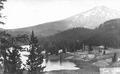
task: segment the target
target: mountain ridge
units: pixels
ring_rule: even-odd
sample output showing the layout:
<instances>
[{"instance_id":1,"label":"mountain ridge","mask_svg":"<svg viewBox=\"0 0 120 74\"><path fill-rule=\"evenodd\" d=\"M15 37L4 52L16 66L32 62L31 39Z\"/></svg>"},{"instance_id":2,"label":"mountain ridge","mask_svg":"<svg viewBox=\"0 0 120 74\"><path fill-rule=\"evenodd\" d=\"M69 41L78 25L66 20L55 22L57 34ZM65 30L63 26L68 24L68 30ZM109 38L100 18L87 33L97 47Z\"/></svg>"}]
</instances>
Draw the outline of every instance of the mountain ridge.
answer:
<instances>
[{"instance_id":1,"label":"mountain ridge","mask_svg":"<svg viewBox=\"0 0 120 74\"><path fill-rule=\"evenodd\" d=\"M7 32L15 36L18 34L31 34L31 31L34 30L35 34L40 37L43 36L43 37L53 35L66 30L73 28L79 27L83 27L87 28L94 29L98 27L99 27L99 25L106 21L117 18L120 18L120 13L114 10L112 10L106 7L103 6L99 7L101 6L97 7L96 7L85 12L72 16L62 20L51 22L46 23L37 25L36 26L32 26L23 28L15 29L4 29L8 31ZM103 15L102 13L103 11ZM92 14L93 13L95 14Z\"/></svg>"},{"instance_id":2,"label":"mountain ridge","mask_svg":"<svg viewBox=\"0 0 120 74\"><path fill-rule=\"evenodd\" d=\"M55 44L59 46L62 45L63 47L67 47L67 46L71 48L73 48L69 46L74 46L72 47L78 46L80 48L83 43L86 45L98 46L103 45L107 46L108 47L116 48L120 48L120 19L114 19L107 21L102 24L100 25L102 26L98 26L100 27L95 29L81 28L82 27L70 29L54 35L52 36L50 36L45 39L42 39L44 43L44 40L45 40L49 41L46 43L51 43L51 41L54 45Z\"/></svg>"},{"instance_id":3,"label":"mountain ridge","mask_svg":"<svg viewBox=\"0 0 120 74\"><path fill-rule=\"evenodd\" d=\"M96 27L100 27L98 26L106 21L117 18L120 18L120 14L119 11L112 9L109 8L104 6L97 6L99 7L95 7L91 9L80 14L78 14L67 19L70 21L74 21L72 22L78 25L75 26L80 27L78 26L82 27L95 29ZM81 25L82 26L79 25L80 23Z\"/></svg>"}]
</instances>

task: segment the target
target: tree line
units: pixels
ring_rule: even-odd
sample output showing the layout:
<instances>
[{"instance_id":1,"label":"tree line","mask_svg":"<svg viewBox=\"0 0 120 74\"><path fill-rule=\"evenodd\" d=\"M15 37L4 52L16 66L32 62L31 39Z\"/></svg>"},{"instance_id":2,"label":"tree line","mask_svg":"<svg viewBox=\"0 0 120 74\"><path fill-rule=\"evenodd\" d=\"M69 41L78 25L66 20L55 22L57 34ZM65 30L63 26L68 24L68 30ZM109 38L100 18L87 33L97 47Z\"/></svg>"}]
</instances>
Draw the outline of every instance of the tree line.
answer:
<instances>
[{"instance_id":1,"label":"tree line","mask_svg":"<svg viewBox=\"0 0 120 74\"><path fill-rule=\"evenodd\" d=\"M42 67L43 59L44 58L42 54L41 53L42 50L41 49L40 45L38 44L38 40L36 36L35 37L33 30L32 33L29 38L27 37L25 37L25 38L24 37L24 35L20 37L21 36L16 37L18 36L14 37L12 36L4 31L0 33L0 54L1 52L0 57L0 62L2 62L1 65L3 64L2 69L3 67L4 73L4 74L8 73L8 74L12 73L10 74L20 74L18 73L22 74L21 73L23 70L23 68L21 68L22 60L21 62L20 56L20 52L22 52L22 47L19 43L18 45L18 40L19 42L21 38L21 42L23 41L23 37L24 39L27 39L28 42L29 40L29 44L28 45L30 46L29 53L30 51L30 55L28 55L28 58L27 63L28 69L27 69L30 74L32 74L37 72L38 73L43 71L44 67Z\"/></svg>"}]
</instances>

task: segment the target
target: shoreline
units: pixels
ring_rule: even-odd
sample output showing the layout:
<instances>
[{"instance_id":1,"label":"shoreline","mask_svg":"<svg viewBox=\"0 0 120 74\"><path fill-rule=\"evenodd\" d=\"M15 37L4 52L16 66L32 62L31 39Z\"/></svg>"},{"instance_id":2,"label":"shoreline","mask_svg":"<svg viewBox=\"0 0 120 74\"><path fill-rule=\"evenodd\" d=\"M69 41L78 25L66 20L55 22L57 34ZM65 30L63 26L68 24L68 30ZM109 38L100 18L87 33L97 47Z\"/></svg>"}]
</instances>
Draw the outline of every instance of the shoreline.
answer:
<instances>
[{"instance_id":1,"label":"shoreline","mask_svg":"<svg viewBox=\"0 0 120 74\"><path fill-rule=\"evenodd\" d=\"M73 70L58 70L45 72L42 74L63 74L61 73L66 74L100 74L99 69L98 67L92 65L92 61L84 61L79 59L78 61L75 57L74 59L75 56L70 54L63 54L63 60L67 60L74 63L76 66L74 66L79 68L81 69ZM49 59L52 60L58 60L60 55L55 55L55 58L52 56L51 55ZM67 59L65 58L70 57L73 56L73 58ZM52 57L52 58L51 59L51 57Z\"/></svg>"}]
</instances>

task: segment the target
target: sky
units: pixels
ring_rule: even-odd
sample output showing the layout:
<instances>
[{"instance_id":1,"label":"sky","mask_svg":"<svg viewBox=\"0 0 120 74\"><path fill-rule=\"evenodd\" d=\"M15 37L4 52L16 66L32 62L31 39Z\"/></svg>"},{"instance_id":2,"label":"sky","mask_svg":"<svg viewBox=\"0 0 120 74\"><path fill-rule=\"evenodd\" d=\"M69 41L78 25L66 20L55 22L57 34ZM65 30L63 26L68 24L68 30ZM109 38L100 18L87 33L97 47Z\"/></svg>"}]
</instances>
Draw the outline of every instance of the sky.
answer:
<instances>
[{"instance_id":1,"label":"sky","mask_svg":"<svg viewBox=\"0 0 120 74\"><path fill-rule=\"evenodd\" d=\"M82 12L84 12L97 6L105 6L109 8L115 9L120 11L120 0L8 0L5 4L5 9L3 10L3 14L6 15L6 21L5 19L6 24L4 26L0 25L0 27L2 27L8 29L20 28L25 27L32 26L48 22L60 20L67 18L74 15L78 14Z\"/></svg>"}]
</instances>

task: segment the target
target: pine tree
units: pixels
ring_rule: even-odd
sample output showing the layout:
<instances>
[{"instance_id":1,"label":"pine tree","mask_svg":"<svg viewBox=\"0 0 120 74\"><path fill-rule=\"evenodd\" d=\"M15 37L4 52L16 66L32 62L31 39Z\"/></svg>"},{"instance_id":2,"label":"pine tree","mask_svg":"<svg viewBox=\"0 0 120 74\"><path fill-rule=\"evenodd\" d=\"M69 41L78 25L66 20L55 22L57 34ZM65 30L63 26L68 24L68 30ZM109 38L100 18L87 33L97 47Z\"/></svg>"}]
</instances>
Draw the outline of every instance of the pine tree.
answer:
<instances>
[{"instance_id":1,"label":"pine tree","mask_svg":"<svg viewBox=\"0 0 120 74\"><path fill-rule=\"evenodd\" d=\"M3 11L2 10L4 7L4 2L8 0L0 0L0 11ZM0 17L1 19L5 17L3 15L2 17L2 12L1 12L0 13ZM5 23L2 21L0 21L0 24L4 25Z\"/></svg>"},{"instance_id":2,"label":"pine tree","mask_svg":"<svg viewBox=\"0 0 120 74\"><path fill-rule=\"evenodd\" d=\"M1 35L0 38L0 47L1 59L3 57L2 61L4 66L4 72L7 72L8 70L7 56L7 52L6 51L10 46L9 41L10 35L8 34L4 31L5 32L1 32L0 35Z\"/></svg>"},{"instance_id":3,"label":"pine tree","mask_svg":"<svg viewBox=\"0 0 120 74\"><path fill-rule=\"evenodd\" d=\"M5 44L6 43L7 43L6 37L4 38L3 36L6 34L3 32L0 33L1 34L3 35L0 37L0 45L1 43L0 48L0 54L1 52L0 57L3 57L4 59L4 60L2 59L0 60L4 61L4 67L5 65L4 71L6 71L6 67L7 69L6 65L5 61L6 61L6 52L5 54L6 50L4 49L8 48L4 46ZM4 7L4 2L8 0L0 0L0 19L4 18L4 16L2 16L2 12L1 12ZM0 21L0 24L4 25L5 23L2 21ZM2 43L3 41L3 45Z\"/></svg>"},{"instance_id":4,"label":"pine tree","mask_svg":"<svg viewBox=\"0 0 120 74\"><path fill-rule=\"evenodd\" d=\"M16 37L13 37L9 34L4 31L5 32L1 32L0 35L1 35L0 40L1 44L0 47L1 53L1 57L3 57L2 61L3 59L4 69L4 73L8 72L12 72L13 73L17 71L19 68L20 70L21 64L20 56L19 52L21 48L18 44L17 46L16 39Z\"/></svg>"},{"instance_id":5,"label":"pine tree","mask_svg":"<svg viewBox=\"0 0 120 74\"><path fill-rule=\"evenodd\" d=\"M33 30L30 38L30 45L29 43L30 47L30 54L28 58L27 63L29 66L29 70L31 73L39 71L37 72L39 72L43 70L43 67L41 65L43 61L43 57L44 58L42 54L41 55L41 51L40 48L38 44L38 40L37 37L34 36L34 33Z\"/></svg>"},{"instance_id":6,"label":"pine tree","mask_svg":"<svg viewBox=\"0 0 120 74\"><path fill-rule=\"evenodd\" d=\"M16 38L12 38L10 44L10 48L6 51L8 52L7 55L8 59L7 60L9 65L11 66L10 71L10 72L14 73L20 70L21 66L21 62L22 63L20 58L20 54L19 51L23 48L19 45L17 45L16 40Z\"/></svg>"}]
</instances>

